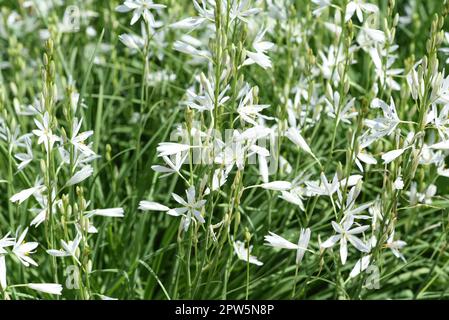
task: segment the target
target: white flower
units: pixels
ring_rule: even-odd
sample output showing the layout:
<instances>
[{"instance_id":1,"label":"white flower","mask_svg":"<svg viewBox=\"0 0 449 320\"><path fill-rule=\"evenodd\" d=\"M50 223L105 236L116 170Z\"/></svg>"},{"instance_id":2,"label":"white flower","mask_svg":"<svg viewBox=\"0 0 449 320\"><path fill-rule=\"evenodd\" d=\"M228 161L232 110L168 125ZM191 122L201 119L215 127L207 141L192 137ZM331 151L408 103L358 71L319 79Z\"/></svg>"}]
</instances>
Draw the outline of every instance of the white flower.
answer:
<instances>
[{"instance_id":1,"label":"white flower","mask_svg":"<svg viewBox=\"0 0 449 320\"><path fill-rule=\"evenodd\" d=\"M404 183L402 177L403 176L398 176L394 182L394 189L397 190L402 190L404 187Z\"/></svg>"},{"instance_id":2,"label":"white flower","mask_svg":"<svg viewBox=\"0 0 449 320\"><path fill-rule=\"evenodd\" d=\"M172 192L172 196L175 201L182 205L184 207L175 208L168 211L167 213L174 216L178 216L182 215L185 216L184 225L184 230L187 230L189 226L191 221L192 215L197 219L200 224L204 223L205 221L202 215L201 216L201 211L205 204L207 200L195 200L195 188L192 186L186 190L187 201L178 195ZM187 212L187 215L184 214Z\"/></svg>"},{"instance_id":3,"label":"white flower","mask_svg":"<svg viewBox=\"0 0 449 320\"><path fill-rule=\"evenodd\" d=\"M78 122L78 118L75 118L73 122L72 133L72 137L70 141L74 146L75 148L86 156L90 156L95 155L95 151L94 153L90 148L90 147L85 144L85 140L95 133L92 130L80 133L79 133L82 123L83 119L82 119Z\"/></svg>"},{"instance_id":4,"label":"white flower","mask_svg":"<svg viewBox=\"0 0 449 320\"><path fill-rule=\"evenodd\" d=\"M300 264L303 258L305 251L307 251L307 247L310 239L310 234L311 232L309 228L305 229L301 229L298 244L295 244L272 232L265 236L265 241L267 241L267 245L271 246L275 248L279 248L297 250L296 264Z\"/></svg>"},{"instance_id":5,"label":"white flower","mask_svg":"<svg viewBox=\"0 0 449 320\"><path fill-rule=\"evenodd\" d=\"M241 0L239 1L232 1L232 3L229 14L232 22L236 19L243 21L241 22L249 23L247 17L256 14L261 10L257 8L250 8L250 1L248 0Z\"/></svg>"},{"instance_id":6,"label":"white flower","mask_svg":"<svg viewBox=\"0 0 449 320\"><path fill-rule=\"evenodd\" d=\"M153 14L150 10L153 9L157 10L162 9L166 7L165 5L157 4L153 3L153 0L126 0L123 4L116 7L116 11L123 13L130 12L128 11L133 11L133 15L131 21L131 25L135 24L140 18L142 16L147 23L151 26L155 26L156 24Z\"/></svg>"},{"instance_id":7,"label":"white flower","mask_svg":"<svg viewBox=\"0 0 449 320\"><path fill-rule=\"evenodd\" d=\"M342 63L349 58L343 52L344 50L342 46L337 47L331 44L327 49L327 57L323 51L319 52L322 62L320 68L324 78L328 79L333 80L335 86L340 80L340 76L338 72L334 72L338 65ZM351 47L349 51L352 51ZM353 63L351 60L349 63Z\"/></svg>"},{"instance_id":8,"label":"white flower","mask_svg":"<svg viewBox=\"0 0 449 320\"><path fill-rule=\"evenodd\" d=\"M442 78L445 76L441 73L437 73L439 74L434 75L432 83L432 90L430 98L430 101L433 102L440 104L445 104L445 105L449 103L449 76L445 78Z\"/></svg>"},{"instance_id":9,"label":"white flower","mask_svg":"<svg viewBox=\"0 0 449 320\"><path fill-rule=\"evenodd\" d=\"M251 246L248 248L246 248L244 243L240 241L235 241L233 245L234 246L234 250L237 255L238 259L247 262L260 266L264 264L260 261L259 261L257 257L250 255L251 252L253 247Z\"/></svg>"},{"instance_id":10,"label":"white flower","mask_svg":"<svg viewBox=\"0 0 449 320\"><path fill-rule=\"evenodd\" d=\"M50 127L50 123L49 116L48 112L45 112L44 116L42 118L42 122L39 121L35 119L34 120L35 123L38 128L38 130L33 130L32 133L39 137L38 140L38 144L44 143L45 148L47 152L47 153L52 150L53 146L56 141L60 141L60 138L52 133L52 131Z\"/></svg>"},{"instance_id":11,"label":"white flower","mask_svg":"<svg viewBox=\"0 0 449 320\"><path fill-rule=\"evenodd\" d=\"M348 98L346 102L344 101L340 101L340 95L338 91L333 92L332 88L329 84L327 90L328 90L327 97L325 101L329 109L328 116L335 119L339 119L336 121L342 121L343 123L350 124L350 120L358 115L358 112L354 111L354 106L355 98ZM343 108L340 104L344 104Z\"/></svg>"},{"instance_id":12,"label":"white flower","mask_svg":"<svg viewBox=\"0 0 449 320\"><path fill-rule=\"evenodd\" d=\"M263 30L258 33L253 43L253 48L255 49L255 53L247 50L246 54L248 57L243 64L243 66L250 65L256 63L264 69L272 68L272 64L270 59L265 53L272 48L274 44L270 42L262 40L267 30Z\"/></svg>"},{"instance_id":13,"label":"white flower","mask_svg":"<svg viewBox=\"0 0 449 320\"><path fill-rule=\"evenodd\" d=\"M57 257L73 257L77 263L81 265L81 264L78 259L77 254L77 250L79 246L82 239L82 235L78 232L76 235L75 239L72 241L66 242L62 239L61 242L62 249L58 250L51 249L47 250L47 253L52 256Z\"/></svg>"},{"instance_id":14,"label":"white flower","mask_svg":"<svg viewBox=\"0 0 449 320\"><path fill-rule=\"evenodd\" d=\"M396 110L395 104L393 98L391 98L391 102L389 106L383 101L379 99L375 98L371 103L371 108L381 108L384 116L377 118L373 120L365 119L365 125L369 128L368 132L364 133L361 138L361 142L360 147L365 148L371 144L375 141L387 135L390 135L396 128L401 121L398 116Z\"/></svg>"},{"instance_id":15,"label":"white flower","mask_svg":"<svg viewBox=\"0 0 449 320\"><path fill-rule=\"evenodd\" d=\"M74 258L77 263L81 265L81 264L77 257L77 250L82 239L82 235L78 232L74 240L73 241L69 241L68 243L61 239L61 243L62 249L58 250L52 249L47 250L47 253L51 255L51 256L60 257L68 257L70 256Z\"/></svg>"},{"instance_id":16,"label":"white flower","mask_svg":"<svg viewBox=\"0 0 449 320\"><path fill-rule=\"evenodd\" d=\"M213 191L219 190L218 189L226 183L228 175L231 170L233 166L228 166L223 170L220 168L215 170L212 179L212 184L210 188L206 194L210 193L211 189Z\"/></svg>"},{"instance_id":17,"label":"white flower","mask_svg":"<svg viewBox=\"0 0 449 320\"><path fill-rule=\"evenodd\" d=\"M37 242L30 242L26 243L24 240L26 235L28 231L27 227L17 239L12 250L13 254L18 258L21 263L27 267L30 265L36 266L38 265L29 255L34 252L33 250L37 248L38 244Z\"/></svg>"},{"instance_id":18,"label":"white flower","mask_svg":"<svg viewBox=\"0 0 449 320\"><path fill-rule=\"evenodd\" d=\"M20 161L20 164L18 166L18 170L21 171L33 160L33 153L31 145L31 140L28 135L25 138L26 153L18 153L13 156Z\"/></svg>"},{"instance_id":19,"label":"white flower","mask_svg":"<svg viewBox=\"0 0 449 320\"><path fill-rule=\"evenodd\" d=\"M348 251L347 250L347 240L359 251L368 253L370 251L369 247L361 240L354 235L362 233L370 227L368 226L362 226L350 229L354 222L354 218L352 215L348 215L343 221L340 225L334 221L332 221L332 226L337 234L331 237L323 243L321 245L322 248L328 248L333 247L340 240L340 255L341 261L343 265L346 263Z\"/></svg>"},{"instance_id":20,"label":"white flower","mask_svg":"<svg viewBox=\"0 0 449 320\"><path fill-rule=\"evenodd\" d=\"M354 0L347 3L345 14L345 22L349 21L354 14L355 12L360 22L363 22L363 13L361 12L375 13L379 10L377 6L373 4L365 3L361 0Z\"/></svg>"},{"instance_id":21,"label":"white flower","mask_svg":"<svg viewBox=\"0 0 449 320\"><path fill-rule=\"evenodd\" d=\"M315 195L323 195L332 196L338 189L340 185L346 186L346 183L342 183L343 182L347 182L342 180L341 182L338 179L338 177L336 173L335 173L331 183L329 183L324 173L325 172L321 172L320 177L321 185L319 182L315 181L306 181L305 183L307 187L307 190L310 194ZM348 179L348 186L350 186L349 182L353 182Z\"/></svg>"},{"instance_id":22,"label":"white flower","mask_svg":"<svg viewBox=\"0 0 449 320\"><path fill-rule=\"evenodd\" d=\"M9 237L9 233L1 239L0 240L0 255L3 254L7 253L6 252L3 248L4 248L16 245L15 244L15 239Z\"/></svg>"},{"instance_id":23,"label":"white flower","mask_svg":"<svg viewBox=\"0 0 449 320\"><path fill-rule=\"evenodd\" d=\"M42 292L50 294L61 295L62 289L62 285L53 283L29 283L27 286L31 289Z\"/></svg>"},{"instance_id":24,"label":"white flower","mask_svg":"<svg viewBox=\"0 0 449 320\"><path fill-rule=\"evenodd\" d=\"M46 217L48 209L46 207L44 208L39 210L37 215L35 217L30 223L30 226L35 226L36 229L41 223L43 223L46 219Z\"/></svg>"},{"instance_id":25,"label":"white flower","mask_svg":"<svg viewBox=\"0 0 449 320\"><path fill-rule=\"evenodd\" d=\"M331 5L331 1L329 0L312 0L313 3L318 6L318 7L314 9L312 13L316 16L320 16L322 12L323 11Z\"/></svg>"},{"instance_id":26,"label":"white flower","mask_svg":"<svg viewBox=\"0 0 449 320\"><path fill-rule=\"evenodd\" d=\"M398 258L402 259L405 263L406 261L406 260L404 256L399 250L403 248L406 244L407 243L401 240L394 240L394 230L389 237L387 241L386 247L391 249L392 253Z\"/></svg>"},{"instance_id":27,"label":"white flower","mask_svg":"<svg viewBox=\"0 0 449 320\"><path fill-rule=\"evenodd\" d=\"M260 113L263 110L269 107L269 105L261 105L253 104L254 94L254 87L248 90L244 90L247 92L242 92L243 96L241 100L237 109L239 116L242 120L255 126L259 123L255 122L259 118L267 120L272 120L272 117L265 116Z\"/></svg>"},{"instance_id":28,"label":"white flower","mask_svg":"<svg viewBox=\"0 0 449 320\"><path fill-rule=\"evenodd\" d=\"M230 86L228 85L223 89L220 90L217 101L215 101L215 82L211 81L202 73L195 79L201 84L201 91L197 94L191 89L187 89L188 100L186 103L190 108L195 109L201 112L206 111L210 112L214 109L216 104L221 107L228 101L230 97L226 95L227 91L229 90Z\"/></svg>"},{"instance_id":29,"label":"white flower","mask_svg":"<svg viewBox=\"0 0 449 320\"><path fill-rule=\"evenodd\" d=\"M428 187L424 190L424 194L417 191L417 184L414 180L410 186L410 191L405 192L409 197L410 205L413 206L417 204L417 203L430 204L432 203L432 198L436 195L437 189L436 185L432 184L428 185Z\"/></svg>"}]
</instances>

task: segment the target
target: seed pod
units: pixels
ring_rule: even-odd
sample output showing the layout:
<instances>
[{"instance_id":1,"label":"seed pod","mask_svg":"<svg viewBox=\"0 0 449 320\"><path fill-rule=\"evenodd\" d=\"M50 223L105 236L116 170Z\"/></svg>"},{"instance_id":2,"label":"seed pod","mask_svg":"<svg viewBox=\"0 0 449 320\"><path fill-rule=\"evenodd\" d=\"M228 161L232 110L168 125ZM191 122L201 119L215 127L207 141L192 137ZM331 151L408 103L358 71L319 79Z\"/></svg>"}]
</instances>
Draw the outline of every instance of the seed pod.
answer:
<instances>
[{"instance_id":1,"label":"seed pod","mask_svg":"<svg viewBox=\"0 0 449 320\"><path fill-rule=\"evenodd\" d=\"M45 52L43 55L43 65L46 66L47 66L49 61L48 58L48 56Z\"/></svg>"},{"instance_id":2,"label":"seed pod","mask_svg":"<svg viewBox=\"0 0 449 320\"><path fill-rule=\"evenodd\" d=\"M68 219L69 218L72 216L72 210L73 212L72 207L70 204L67 206L66 214Z\"/></svg>"},{"instance_id":3,"label":"seed pod","mask_svg":"<svg viewBox=\"0 0 449 320\"><path fill-rule=\"evenodd\" d=\"M343 166L341 162L338 162L336 170L337 176L339 180L343 179L344 175L344 173Z\"/></svg>"},{"instance_id":4,"label":"seed pod","mask_svg":"<svg viewBox=\"0 0 449 320\"><path fill-rule=\"evenodd\" d=\"M89 259L87 263L86 269L87 273L91 273L92 271L92 260Z\"/></svg>"},{"instance_id":5,"label":"seed pod","mask_svg":"<svg viewBox=\"0 0 449 320\"><path fill-rule=\"evenodd\" d=\"M18 92L18 90L17 86L14 82L10 82L10 88L13 94L13 95L17 96Z\"/></svg>"},{"instance_id":6,"label":"seed pod","mask_svg":"<svg viewBox=\"0 0 449 320\"><path fill-rule=\"evenodd\" d=\"M41 159L40 162L40 166L42 174L45 175L47 171L46 164L44 159Z\"/></svg>"},{"instance_id":7,"label":"seed pod","mask_svg":"<svg viewBox=\"0 0 449 320\"><path fill-rule=\"evenodd\" d=\"M399 15L397 12L396 14L393 21L393 25L395 28L398 24L399 20Z\"/></svg>"},{"instance_id":8,"label":"seed pod","mask_svg":"<svg viewBox=\"0 0 449 320\"><path fill-rule=\"evenodd\" d=\"M49 68L49 72L51 79L51 80L55 79L56 70L55 63L53 60L51 62L50 60Z\"/></svg>"},{"instance_id":9,"label":"seed pod","mask_svg":"<svg viewBox=\"0 0 449 320\"><path fill-rule=\"evenodd\" d=\"M49 56L53 56L54 44L52 39L50 37L46 42L46 50Z\"/></svg>"},{"instance_id":10,"label":"seed pod","mask_svg":"<svg viewBox=\"0 0 449 320\"><path fill-rule=\"evenodd\" d=\"M246 226L245 228L244 234L245 240L249 243L251 240L252 236L248 228Z\"/></svg>"},{"instance_id":11,"label":"seed pod","mask_svg":"<svg viewBox=\"0 0 449 320\"><path fill-rule=\"evenodd\" d=\"M112 149L110 144L107 144L106 147L106 158L105 156L107 162L111 161L111 151Z\"/></svg>"},{"instance_id":12,"label":"seed pod","mask_svg":"<svg viewBox=\"0 0 449 320\"><path fill-rule=\"evenodd\" d=\"M239 210L237 210L235 214L234 221L234 234L236 234L238 230L241 220L241 215Z\"/></svg>"}]
</instances>

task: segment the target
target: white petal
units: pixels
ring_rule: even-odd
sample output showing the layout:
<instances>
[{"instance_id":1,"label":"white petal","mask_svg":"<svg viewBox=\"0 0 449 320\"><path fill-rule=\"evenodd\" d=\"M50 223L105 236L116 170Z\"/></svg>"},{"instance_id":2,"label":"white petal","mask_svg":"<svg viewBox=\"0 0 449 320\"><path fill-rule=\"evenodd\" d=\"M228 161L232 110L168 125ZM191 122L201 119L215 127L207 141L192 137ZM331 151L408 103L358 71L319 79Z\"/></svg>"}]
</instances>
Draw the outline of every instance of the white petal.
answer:
<instances>
[{"instance_id":1,"label":"white petal","mask_svg":"<svg viewBox=\"0 0 449 320\"><path fill-rule=\"evenodd\" d=\"M347 4L345 12L345 22L349 21L353 15L357 7L357 6L354 1L352 1Z\"/></svg>"},{"instance_id":2,"label":"white petal","mask_svg":"<svg viewBox=\"0 0 449 320\"><path fill-rule=\"evenodd\" d=\"M27 285L29 288L34 290L46 293L58 295L61 295L62 289L63 289L61 285L60 284L50 283L41 283L37 284L35 283L31 283Z\"/></svg>"},{"instance_id":3,"label":"white petal","mask_svg":"<svg viewBox=\"0 0 449 320\"><path fill-rule=\"evenodd\" d=\"M347 242L345 237L342 237L340 240L340 255L341 261L343 265L346 263L347 259L347 253L348 255L347 248Z\"/></svg>"},{"instance_id":4,"label":"white petal","mask_svg":"<svg viewBox=\"0 0 449 320\"><path fill-rule=\"evenodd\" d=\"M449 140L445 140L447 141L444 141L431 145L429 148L440 150L449 150Z\"/></svg>"},{"instance_id":5,"label":"white petal","mask_svg":"<svg viewBox=\"0 0 449 320\"><path fill-rule=\"evenodd\" d=\"M266 245L271 246L275 248L292 249L297 249L298 247L297 245L276 234L272 232L269 232L269 235L264 236L266 243L267 241Z\"/></svg>"},{"instance_id":6,"label":"white petal","mask_svg":"<svg viewBox=\"0 0 449 320\"><path fill-rule=\"evenodd\" d=\"M171 209L169 208L156 202L144 201L140 201L139 204L139 209L145 211L167 211Z\"/></svg>"},{"instance_id":7,"label":"white petal","mask_svg":"<svg viewBox=\"0 0 449 320\"><path fill-rule=\"evenodd\" d=\"M186 208L173 208L175 209L171 209L167 211L167 214L173 216L179 216L188 211L188 209Z\"/></svg>"},{"instance_id":8,"label":"white petal","mask_svg":"<svg viewBox=\"0 0 449 320\"><path fill-rule=\"evenodd\" d=\"M124 5L120 5L116 7L115 10L116 11L121 13L125 13L131 11L132 9Z\"/></svg>"},{"instance_id":9,"label":"white petal","mask_svg":"<svg viewBox=\"0 0 449 320\"><path fill-rule=\"evenodd\" d=\"M357 227L346 232L349 234L353 234L352 235L361 233L368 229L370 227L368 226L359 226L361 227Z\"/></svg>"},{"instance_id":10,"label":"white petal","mask_svg":"<svg viewBox=\"0 0 449 320\"><path fill-rule=\"evenodd\" d=\"M79 183L85 180L90 177L93 173L93 167L90 165L86 165L88 166L85 166L74 174L71 178L67 181L66 186L71 186Z\"/></svg>"},{"instance_id":11,"label":"white petal","mask_svg":"<svg viewBox=\"0 0 449 320\"><path fill-rule=\"evenodd\" d=\"M105 209L96 209L92 211L92 215L110 217L124 217L124 209L122 208L109 208Z\"/></svg>"},{"instance_id":12,"label":"white petal","mask_svg":"<svg viewBox=\"0 0 449 320\"><path fill-rule=\"evenodd\" d=\"M65 257L70 255L64 251L60 250L50 249L46 251L49 255L56 257Z\"/></svg>"},{"instance_id":13,"label":"white petal","mask_svg":"<svg viewBox=\"0 0 449 320\"><path fill-rule=\"evenodd\" d=\"M18 193L13 195L10 199L11 202L17 202L20 204L30 197L36 190L36 188L34 187L32 188L26 189L21 191Z\"/></svg>"},{"instance_id":14,"label":"white petal","mask_svg":"<svg viewBox=\"0 0 449 320\"><path fill-rule=\"evenodd\" d=\"M391 162L397 158L402 155L405 150L406 149L396 149L398 150L393 150L386 153L382 155L382 159L384 160L384 164L387 164Z\"/></svg>"},{"instance_id":15,"label":"white petal","mask_svg":"<svg viewBox=\"0 0 449 320\"><path fill-rule=\"evenodd\" d=\"M0 256L0 286L2 289L6 289L7 285L6 274L6 269L5 256L1 255L3 256Z\"/></svg>"},{"instance_id":16,"label":"white petal","mask_svg":"<svg viewBox=\"0 0 449 320\"><path fill-rule=\"evenodd\" d=\"M190 18L187 18L177 22L170 25L171 28L180 29L191 29L203 23L206 19L202 18L192 17L188 17Z\"/></svg>"},{"instance_id":17,"label":"white petal","mask_svg":"<svg viewBox=\"0 0 449 320\"><path fill-rule=\"evenodd\" d=\"M190 147L189 145L177 143L165 142L163 143L159 143L158 147L157 148L158 156L167 156L177 154L184 151L188 150Z\"/></svg>"},{"instance_id":18,"label":"white petal","mask_svg":"<svg viewBox=\"0 0 449 320\"><path fill-rule=\"evenodd\" d=\"M281 191L283 191L291 189L292 186L290 182L284 181L272 181L274 182L270 182L262 184L259 186L261 187L268 190Z\"/></svg>"},{"instance_id":19,"label":"white petal","mask_svg":"<svg viewBox=\"0 0 449 320\"><path fill-rule=\"evenodd\" d=\"M298 266L301 262L304 256L306 250L308 246L310 239L311 232L310 228L305 228L307 229L302 229L300 233L300 237L298 243L298 247L296 259L296 263Z\"/></svg>"},{"instance_id":20,"label":"white petal","mask_svg":"<svg viewBox=\"0 0 449 320\"><path fill-rule=\"evenodd\" d=\"M347 235L349 242L359 251L368 253L370 251L369 248L363 241L356 237L352 235Z\"/></svg>"},{"instance_id":21,"label":"white petal","mask_svg":"<svg viewBox=\"0 0 449 320\"><path fill-rule=\"evenodd\" d=\"M371 164L373 165L377 164L377 160L371 155L367 153L361 152L359 152L357 156L358 159L363 162L367 164Z\"/></svg>"},{"instance_id":22,"label":"white petal","mask_svg":"<svg viewBox=\"0 0 449 320\"><path fill-rule=\"evenodd\" d=\"M297 128L290 127L287 131L285 135L289 139L295 144L301 148L306 152L310 154L312 154L312 152L309 146L305 140L301 135L299 129Z\"/></svg>"},{"instance_id":23,"label":"white petal","mask_svg":"<svg viewBox=\"0 0 449 320\"><path fill-rule=\"evenodd\" d=\"M335 245L336 243L341 237L340 235L333 235L335 236L331 236L329 239L322 243L320 247L323 248L329 248Z\"/></svg>"},{"instance_id":24,"label":"white petal","mask_svg":"<svg viewBox=\"0 0 449 320\"><path fill-rule=\"evenodd\" d=\"M368 268L370 261L371 256L369 254L368 256L364 256L364 257L358 260L351 272L349 276L352 278L356 277L359 274Z\"/></svg>"}]
</instances>

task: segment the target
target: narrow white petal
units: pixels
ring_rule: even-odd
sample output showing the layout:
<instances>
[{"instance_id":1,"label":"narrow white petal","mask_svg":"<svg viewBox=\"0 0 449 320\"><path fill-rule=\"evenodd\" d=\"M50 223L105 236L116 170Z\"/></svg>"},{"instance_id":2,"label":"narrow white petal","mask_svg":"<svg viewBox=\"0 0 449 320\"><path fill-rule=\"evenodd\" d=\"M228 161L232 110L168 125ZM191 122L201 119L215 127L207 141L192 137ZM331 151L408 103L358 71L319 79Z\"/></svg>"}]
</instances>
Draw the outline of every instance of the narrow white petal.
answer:
<instances>
[{"instance_id":1,"label":"narrow white petal","mask_svg":"<svg viewBox=\"0 0 449 320\"><path fill-rule=\"evenodd\" d=\"M90 165L86 165L88 166L85 166L74 174L71 178L67 181L66 186L71 186L79 183L85 180L90 177L93 173L93 167Z\"/></svg>"},{"instance_id":2,"label":"narrow white petal","mask_svg":"<svg viewBox=\"0 0 449 320\"><path fill-rule=\"evenodd\" d=\"M156 202L144 201L140 201L139 204L139 210L148 211L167 211L171 209L163 205Z\"/></svg>"},{"instance_id":3,"label":"narrow white petal","mask_svg":"<svg viewBox=\"0 0 449 320\"><path fill-rule=\"evenodd\" d=\"M332 236L327 240L321 244L321 248L329 248L334 246L339 239L340 241L341 236L339 235L335 235L333 236Z\"/></svg>"},{"instance_id":4,"label":"narrow white petal","mask_svg":"<svg viewBox=\"0 0 449 320\"><path fill-rule=\"evenodd\" d=\"M351 272L349 276L351 277L349 278L353 278L355 277L368 268L370 261L371 256L369 255L358 260Z\"/></svg>"},{"instance_id":5,"label":"narrow white petal","mask_svg":"<svg viewBox=\"0 0 449 320\"><path fill-rule=\"evenodd\" d=\"M309 146L305 140L301 135L299 130L300 129L291 127L287 130L286 135L286 137L291 140L291 141L302 149L306 152L310 154L312 154L312 151Z\"/></svg>"},{"instance_id":6,"label":"narrow white petal","mask_svg":"<svg viewBox=\"0 0 449 320\"><path fill-rule=\"evenodd\" d=\"M62 289L62 285L53 283L38 283L40 284L34 283L29 283L27 286L31 289L42 292L51 294L60 295L61 295Z\"/></svg>"},{"instance_id":7,"label":"narrow white petal","mask_svg":"<svg viewBox=\"0 0 449 320\"><path fill-rule=\"evenodd\" d=\"M382 155L382 159L384 160L384 164L387 164L391 162L397 158L402 155L405 150L406 149L396 149L398 150L393 150L386 153Z\"/></svg>"},{"instance_id":8,"label":"narrow white petal","mask_svg":"<svg viewBox=\"0 0 449 320\"><path fill-rule=\"evenodd\" d=\"M347 242L345 237L342 237L340 240L340 255L341 261L343 265L346 263L347 259L347 253L348 255L347 248Z\"/></svg>"},{"instance_id":9,"label":"narrow white petal","mask_svg":"<svg viewBox=\"0 0 449 320\"><path fill-rule=\"evenodd\" d=\"M93 215L99 216L112 217L124 217L124 209L122 208L108 208L106 209L96 209L92 211Z\"/></svg>"},{"instance_id":10,"label":"narrow white petal","mask_svg":"<svg viewBox=\"0 0 449 320\"><path fill-rule=\"evenodd\" d=\"M290 182L284 181L272 181L274 182L270 182L262 184L259 186L261 187L268 190L281 191L285 191L291 189L292 186Z\"/></svg>"}]
</instances>

